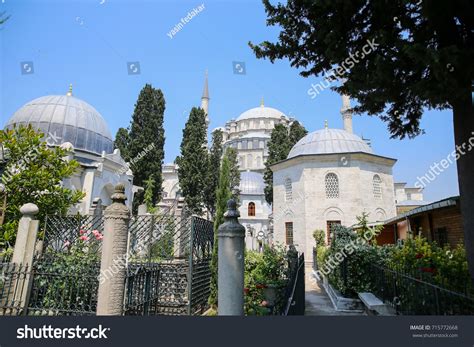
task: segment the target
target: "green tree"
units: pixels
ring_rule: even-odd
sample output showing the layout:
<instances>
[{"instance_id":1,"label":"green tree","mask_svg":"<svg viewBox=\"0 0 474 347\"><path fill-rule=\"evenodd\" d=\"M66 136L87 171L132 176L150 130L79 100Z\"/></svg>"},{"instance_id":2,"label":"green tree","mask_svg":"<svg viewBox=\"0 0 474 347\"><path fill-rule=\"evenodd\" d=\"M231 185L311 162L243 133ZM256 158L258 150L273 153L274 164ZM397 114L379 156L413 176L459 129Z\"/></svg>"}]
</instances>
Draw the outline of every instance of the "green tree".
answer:
<instances>
[{"instance_id":1,"label":"green tree","mask_svg":"<svg viewBox=\"0 0 474 347\"><path fill-rule=\"evenodd\" d=\"M125 153L128 160L142 156L139 163L133 165L132 169L134 176L134 185L143 186L145 180L153 178L154 183L152 203L155 204L161 199L162 183L162 176L161 174L164 157L164 146L165 140L163 123L164 119L165 105L165 100L161 90L153 88L151 84L146 84L140 92L134 111L130 128L128 143ZM125 132L119 130L121 136L118 138L120 147L123 143L123 139L127 140L125 136ZM137 203L141 203L143 194L137 195Z\"/></svg>"},{"instance_id":2,"label":"green tree","mask_svg":"<svg viewBox=\"0 0 474 347\"><path fill-rule=\"evenodd\" d=\"M209 172L207 178L207 183L204 189L204 194L205 204L208 211L212 217L214 217L216 208L216 191L218 184L219 179L220 163L222 158L223 150L222 141L223 143L223 135L222 130L218 129L212 133L212 144L209 157L209 162L208 166Z\"/></svg>"},{"instance_id":3,"label":"green tree","mask_svg":"<svg viewBox=\"0 0 474 347\"><path fill-rule=\"evenodd\" d=\"M277 124L272 131L270 140L268 144L268 152L269 154L265 166L264 177L265 187L264 191L266 200L269 204L273 204L273 173L270 166L282 160L286 159L292 147L303 137L307 134L307 131L299 122L295 121L288 127L283 124Z\"/></svg>"},{"instance_id":4,"label":"green tree","mask_svg":"<svg viewBox=\"0 0 474 347\"><path fill-rule=\"evenodd\" d=\"M27 203L35 203L39 209L37 217L41 223L40 228L44 230L44 222L46 214L65 214L69 208L77 203L84 197L84 193L66 188L62 185L63 180L73 175L79 166L78 161L62 159L68 155L68 150L58 146L48 147L44 138L44 134L28 125L14 128L10 130L0 130L0 144L6 155L7 161L2 173L2 183L6 186L7 196L7 208L5 216L5 222L0 229L0 247L8 248L14 244L19 219L21 218L20 207Z\"/></svg>"},{"instance_id":5,"label":"green tree","mask_svg":"<svg viewBox=\"0 0 474 347\"><path fill-rule=\"evenodd\" d=\"M229 172L230 170L230 186L232 197L238 205L240 198L240 192L239 188L240 184L240 174L237 156L237 150L231 147L227 147L226 151L226 155L229 161L230 165Z\"/></svg>"},{"instance_id":6,"label":"green tree","mask_svg":"<svg viewBox=\"0 0 474 347\"><path fill-rule=\"evenodd\" d=\"M291 148L290 149L302 138L307 135L308 131L297 121L295 121L291 123L289 130L289 139Z\"/></svg>"},{"instance_id":7,"label":"green tree","mask_svg":"<svg viewBox=\"0 0 474 347\"><path fill-rule=\"evenodd\" d=\"M441 1L331 1L315 0L311 1L291 0L284 4L272 5L269 0L263 0L268 19L267 24L281 27L277 43L265 41L257 46L249 43L258 58L268 58L272 62L278 59L288 59L293 67L300 69L302 76L317 76L332 69L340 80L346 81L341 85L334 85L333 89L359 101L354 112L378 116L387 123L393 138L414 137L424 132L419 123L425 109L452 109L459 185L466 248L471 276L474 282L474 216L471 212L474 207L474 152L466 150L474 128L474 114L471 87L474 77L474 22L471 17L474 12L474 2L467 0Z\"/></svg>"},{"instance_id":8,"label":"green tree","mask_svg":"<svg viewBox=\"0 0 474 347\"><path fill-rule=\"evenodd\" d=\"M128 129L124 128L119 128L116 134L114 144L114 148L119 149L124 160L129 161L130 159L129 155L128 154L128 148L130 141L130 137Z\"/></svg>"},{"instance_id":9,"label":"green tree","mask_svg":"<svg viewBox=\"0 0 474 347\"><path fill-rule=\"evenodd\" d=\"M205 120L205 113L202 109L193 107L191 111L190 115L183 131L183 136L181 144L181 155L175 159L178 166L178 176L181 189L187 207L194 213L201 214L205 203L204 194L207 178L208 166L207 138L207 128Z\"/></svg>"},{"instance_id":10,"label":"green tree","mask_svg":"<svg viewBox=\"0 0 474 347\"><path fill-rule=\"evenodd\" d=\"M150 178L144 181L145 186L144 197L144 203L146 204L147 210L148 212L153 213L155 212L155 205L153 202L153 194L155 187L155 182L152 176Z\"/></svg>"},{"instance_id":11,"label":"green tree","mask_svg":"<svg viewBox=\"0 0 474 347\"><path fill-rule=\"evenodd\" d=\"M218 279L217 281L218 269L218 241L217 232L219 227L224 221L224 214L226 210L228 200L232 198L231 168L231 163L229 159L230 150L227 150L222 160L220 168L219 181L216 197L216 215L214 221L214 241L213 252L211 262L211 279L209 304L215 307L217 304L217 287Z\"/></svg>"}]
</instances>

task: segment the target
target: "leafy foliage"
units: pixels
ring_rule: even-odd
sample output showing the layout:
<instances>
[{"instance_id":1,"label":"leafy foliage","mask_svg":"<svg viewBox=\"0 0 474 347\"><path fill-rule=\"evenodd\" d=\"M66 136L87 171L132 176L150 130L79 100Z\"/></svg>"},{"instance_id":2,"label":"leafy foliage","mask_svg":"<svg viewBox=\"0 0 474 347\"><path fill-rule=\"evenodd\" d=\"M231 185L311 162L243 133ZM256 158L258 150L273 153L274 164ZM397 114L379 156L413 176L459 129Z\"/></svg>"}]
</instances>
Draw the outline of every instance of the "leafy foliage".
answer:
<instances>
[{"instance_id":1,"label":"leafy foliage","mask_svg":"<svg viewBox=\"0 0 474 347\"><path fill-rule=\"evenodd\" d=\"M178 175L180 186L188 208L194 213L201 215L205 200L204 196L205 188L207 182L208 162L208 155L206 146L207 142L207 128L205 120L205 112L199 108L192 108L190 115L183 131L183 136L181 144L181 155L175 159L178 166Z\"/></svg>"},{"instance_id":2,"label":"leafy foliage","mask_svg":"<svg viewBox=\"0 0 474 347\"><path fill-rule=\"evenodd\" d=\"M128 139L125 133L125 129L119 129L117 136L115 145L119 147L124 155L124 159L128 161L136 157L152 144L154 144L154 146L139 163L132 168L134 176L134 184L140 186L144 185L145 180L152 178L154 182L152 202L155 204L161 199L162 181L162 166L164 158L164 146L165 140L163 122L164 122L165 102L164 96L161 90L153 88L151 84L146 84L141 91L136 102L131 124ZM137 195L138 203L142 203L143 195Z\"/></svg>"},{"instance_id":3,"label":"leafy foliage","mask_svg":"<svg viewBox=\"0 0 474 347\"><path fill-rule=\"evenodd\" d=\"M209 163L208 167L209 171L207 178L207 183L205 187L204 198L206 207L213 218L216 210L216 192L219 180L220 164L222 158L223 152L223 133L219 128L218 130L214 131L212 135L212 145L210 151L209 159Z\"/></svg>"},{"instance_id":4,"label":"leafy foliage","mask_svg":"<svg viewBox=\"0 0 474 347\"><path fill-rule=\"evenodd\" d=\"M231 187L230 167L231 165L228 155L230 151L226 151L220 167L219 182L216 197L216 214L214 222L214 241L213 250L210 268L211 268L211 279L209 304L213 306L217 306L218 260L218 241L217 232L219 227L224 221L224 214L227 208L227 202L232 198Z\"/></svg>"},{"instance_id":5,"label":"leafy foliage","mask_svg":"<svg viewBox=\"0 0 474 347\"><path fill-rule=\"evenodd\" d=\"M267 307L265 297L265 289L272 286L277 292L277 306L281 304L278 299L282 299L284 290L287 283L287 275L288 267L286 254L283 247L277 245L272 247L265 246L262 254L255 251L250 251L245 254L245 262L244 291L245 295L244 300L244 310L246 315L266 315L270 313Z\"/></svg>"},{"instance_id":6,"label":"leafy foliage","mask_svg":"<svg viewBox=\"0 0 474 347\"><path fill-rule=\"evenodd\" d=\"M129 161L130 157L130 156L128 152L128 147L130 143L130 139L129 130L125 128L119 128L116 134L114 142L114 148L119 149L123 158Z\"/></svg>"},{"instance_id":7,"label":"leafy foliage","mask_svg":"<svg viewBox=\"0 0 474 347\"><path fill-rule=\"evenodd\" d=\"M474 178L472 174L474 163L474 152L466 152L462 150L471 137L474 126L474 111L471 88L474 77L474 24L472 17L474 2L469 0L439 1L332 1L318 0L310 1L292 0L274 5L268 0L263 1L268 18L267 24L281 28L276 44L265 40L260 45L249 44L258 58L268 58L272 62L278 59L289 59L291 66L299 69L301 75L307 77L325 74L325 80L332 76L344 83L332 86L333 90L357 100L357 106L353 108L355 113L367 113L381 118L386 123L393 138L415 137L425 131L419 125L425 109L441 109L452 108L456 149L461 153L456 153L465 241L471 277L474 284L474 216L471 212L474 204Z\"/></svg>"},{"instance_id":8,"label":"leafy foliage","mask_svg":"<svg viewBox=\"0 0 474 347\"><path fill-rule=\"evenodd\" d=\"M34 203L39 207L38 220L44 222L46 214L65 214L69 208L79 202L84 196L83 192L73 190L63 187L63 180L73 175L80 165L76 160L63 160L69 154L66 149L56 146L49 148L44 140L44 134L35 130L30 126L15 127L10 130L0 130L0 143L7 155L7 163L2 175L2 182L6 186L7 196L7 208L5 216L5 221L0 230L0 247L13 246L17 230L18 222L21 217L20 208L27 203ZM39 228L44 229L42 223Z\"/></svg>"},{"instance_id":9,"label":"leafy foliage","mask_svg":"<svg viewBox=\"0 0 474 347\"><path fill-rule=\"evenodd\" d=\"M264 176L265 186L264 192L266 200L269 204L273 204L273 173L270 166L282 160L286 159L292 147L303 137L307 134L307 130L298 122L296 121L291 124L289 128L283 124L277 124L272 131L270 140L268 143L268 157L265 166Z\"/></svg>"}]
</instances>

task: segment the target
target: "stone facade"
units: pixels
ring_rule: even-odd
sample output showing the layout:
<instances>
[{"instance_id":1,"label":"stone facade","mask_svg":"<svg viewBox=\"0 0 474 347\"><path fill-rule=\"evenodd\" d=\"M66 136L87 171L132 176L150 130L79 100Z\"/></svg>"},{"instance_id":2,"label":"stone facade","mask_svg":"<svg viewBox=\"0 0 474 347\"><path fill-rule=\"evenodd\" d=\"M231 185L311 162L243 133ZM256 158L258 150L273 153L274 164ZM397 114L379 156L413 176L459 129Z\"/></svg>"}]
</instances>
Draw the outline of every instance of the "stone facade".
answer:
<instances>
[{"instance_id":1,"label":"stone facade","mask_svg":"<svg viewBox=\"0 0 474 347\"><path fill-rule=\"evenodd\" d=\"M366 153L354 153L350 154L331 154L300 156L278 163L272 166L274 173L274 207L273 212L274 234L274 240L285 245L289 243L287 233L291 223L293 234L293 244L307 255L306 261L311 261L312 249L315 243L312 233L316 230L325 230L328 241L330 234L328 222L340 223L345 226L351 226L357 223L356 217L364 212L369 214L369 221L382 221L396 215L392 170L395 160ZM336 175L338 183L338 197L328 197L326 183L326 178L328 174ZM374 177L380 177L380 193L376 193L374 187ZM342 156L347 161L341 160Z\"/></svg>"}]
</instances>

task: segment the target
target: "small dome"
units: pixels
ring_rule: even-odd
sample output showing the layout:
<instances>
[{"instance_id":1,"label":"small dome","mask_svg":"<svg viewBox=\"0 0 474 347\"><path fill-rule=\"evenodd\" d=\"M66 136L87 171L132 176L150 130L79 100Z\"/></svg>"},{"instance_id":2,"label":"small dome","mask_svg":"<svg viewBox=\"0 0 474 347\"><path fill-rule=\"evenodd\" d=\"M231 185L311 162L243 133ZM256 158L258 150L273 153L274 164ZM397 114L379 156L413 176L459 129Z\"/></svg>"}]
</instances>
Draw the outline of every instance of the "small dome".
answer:
<instances>
[{"instance_id":1,"label":"small dome","mask_svg":"<svg viewBox=\"0 0 474 347\"><path fill-rule=\"evenodd\" d=\"M358 136L341 129L326 129L328 128L316 131L309 134L304 137L295 144L289 153L288 158L292 158L301 155L324 154L360 152L372 154L374 153L368 144Z\"/></svg>"},{"instance_id":2,"label":"small dome","mask_svg":"<svg viewBox=\"0 0 474 347\"><path fill-rule=\"evenodd\" d=\"M266 118L279 119L283 118L288 119L288 117L280 111L276 109L268 107L262 106L254 108L253 108L242 113L236 120L237 122L243 120L247 119L262 118Z\"/></svg>"},{"instance_id":3,"label":"small dome","mask_svg":"<svg viewBox=\"0 0 474 347\"><path fill-rule=\"evenodd\" d=\"M31 101L20 108L10 119L6 124L6 128L11 128L15 125L26 125L30 124L35 128L40 130L51 138L51 142L59 144L66 142L70 142L74 148L100 154L103 150L107 153L112 153L113 149L113 142L111 134L103 117L90 105L84 101L74 97L70 95L60 95L44 96Z\"/></svg>"},{"instance_id":4,"label":"small dome","mask_svg":"<svg viewBox=\"0 0 474 347\"><path fill-rule=\"evenodd\" d=\"M264 193L264 189L265 185L264 180L262 174L255 172L248 171L244 172L241 172L240 179L240 184L239 188L240 190L240 194L260 195Z\"/></svg>"}]
</instances>

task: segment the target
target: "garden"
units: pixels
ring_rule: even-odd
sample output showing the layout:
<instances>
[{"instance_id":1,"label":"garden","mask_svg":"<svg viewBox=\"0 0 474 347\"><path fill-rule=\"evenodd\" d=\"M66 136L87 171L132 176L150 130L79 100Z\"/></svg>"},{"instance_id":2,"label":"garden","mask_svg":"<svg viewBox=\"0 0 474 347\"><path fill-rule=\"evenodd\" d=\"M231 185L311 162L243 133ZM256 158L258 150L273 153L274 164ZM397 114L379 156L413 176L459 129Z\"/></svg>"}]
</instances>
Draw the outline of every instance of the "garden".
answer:
<instances>
[{"instance_id":1,"label":"garden","mask_svg":"<svg viewBox=\"0 0 474 347\"><path fill-rule=\"evenodd\" d=\"M369 228L362 217L362 228L357 231L340 226L336 227L333 233L330 245L325 245L323 232L317 231L313 234L316 241L316 265L319 271L325 275L329 283L345 297L356 298L360 292L371 292L395 308L398 313L409 314L474 314L474 289L469 275L466 255L463 245L459 245L455 248L443 247L420 236L410 238L399 244L379 246L375 244L374 237L368 240L364 236L369 232L373 235L377 234L378 230Z\"/></svg>"}]
</instances>

